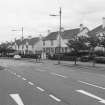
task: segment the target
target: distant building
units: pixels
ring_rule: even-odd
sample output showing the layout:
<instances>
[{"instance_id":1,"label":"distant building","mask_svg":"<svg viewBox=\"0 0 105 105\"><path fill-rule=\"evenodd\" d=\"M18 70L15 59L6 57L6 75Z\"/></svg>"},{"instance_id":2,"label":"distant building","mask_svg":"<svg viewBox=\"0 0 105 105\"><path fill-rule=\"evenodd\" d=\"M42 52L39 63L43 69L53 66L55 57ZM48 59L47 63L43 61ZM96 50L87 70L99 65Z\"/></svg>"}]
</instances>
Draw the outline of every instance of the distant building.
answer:
<instances>
[{"instance_id":1,"label":"distant building","mask_svg":"<svg viewBox=\"0 0 105 105\"><path fill-rule=\"evenodd\" d=\"M42 39L38 38L40 37L36 37L34 38L30 38L32 39L27 38L23 39L23 42L21 39L15 40L16 41L12 43L12 48L21 53L28 54L32 54L41 53L43 49L42 46L42 42L43 44Z\"/></svg>"}]
</instances>

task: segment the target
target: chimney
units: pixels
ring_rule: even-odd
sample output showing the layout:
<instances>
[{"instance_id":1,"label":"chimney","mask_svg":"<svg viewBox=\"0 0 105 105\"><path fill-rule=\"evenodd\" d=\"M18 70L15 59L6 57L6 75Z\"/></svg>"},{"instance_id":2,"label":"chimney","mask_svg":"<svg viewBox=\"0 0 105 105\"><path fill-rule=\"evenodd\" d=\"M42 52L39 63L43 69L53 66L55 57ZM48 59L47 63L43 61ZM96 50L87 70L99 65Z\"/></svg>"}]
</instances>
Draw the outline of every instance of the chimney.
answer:
<instances>
[{"instance_id":1,"label":"chimney","mask_svg":"<svg viewBox=\"0 0 105 105\"><path fill-rule=\"evenodd\" d=\"M105 17L103 17L102 20L103 24L102 22L102 27L105 28Z\"/></svg>"},{"instance_id":2,"label":"chimney","mask_svg":"<svg viewBox=\"0 0 105 105\"><path fill-rule=\"evenodd\" d=\"M80 31L82 31L84 27L83 24L80 24Z\"/></svg>"},{"instance_id":3,"label":"chimney","mask_svg":"<svg viewBox=\"0 0 105 105\"><path fill-rule=\"evenodd\" d=\"M48 29L48 36L51 32L50 29L49 31Z\"/></svg>"}]
</instances>

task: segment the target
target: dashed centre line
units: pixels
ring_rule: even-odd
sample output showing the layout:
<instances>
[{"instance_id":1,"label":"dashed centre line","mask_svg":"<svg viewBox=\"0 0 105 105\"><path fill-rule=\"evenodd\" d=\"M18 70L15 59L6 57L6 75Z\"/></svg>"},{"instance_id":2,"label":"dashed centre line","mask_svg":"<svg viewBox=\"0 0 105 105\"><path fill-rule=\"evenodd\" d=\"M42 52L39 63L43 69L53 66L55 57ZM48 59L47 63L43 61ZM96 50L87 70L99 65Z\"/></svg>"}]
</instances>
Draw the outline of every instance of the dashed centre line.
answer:
<instances>
[{"instance_id":1,"label":"dashed centre line","mask_svg":"<svg viewBox=\"0 0 105 105\"><path fill-rule=\"evenodd\" d=\"M45 90L39 87L36 87L37 89L43 92L45 91Z\"/></svg>"},{"instance_id":2,"label":"dashed centre line","mask_svg":"<svg viewBox=\"0 0 105 105\"><path fill-rule=\"evenodd\" d=\"M33 85L35 84L31 82L27 82L31 85Z\"/></svg>"},{"instance_id":3,"label":"dashed centre line","mask_svg":"<svg viewBox=\"0 0 105 105\"><path fill-rule=\"evenodd\" d=\"M27 79L23 77L22 79L25 80Z\"/></svg>"},{"instance_id":4,"label":"dashed centre line","mask_svg":"<svg viewBox=\"0 0 105 105\"><path fill-rule=\"evenodd\" d=\"M38 70L36 71L44 72L47 70Z\"/></svg>"},{"instance_id":5,"label":"dashed centre line","mask_svg":"<svg viewBox=\"0 0 105 105\"><path fill-rule=\"evenodd\" d=\"M58 102L61 102L61 100L53 95L51 93L49 96Z\"/></svg>"},{"instance_id":6,"label":"dashed centre line","mask_svg":"<svg viewBox=\"0 0 105 105\"><path fill-rule=\"evenodd\" d=\"M21 76L22 75L18 75L16 76L20 78Z\"/></svg>"},{"instance_id":7,"label":"dashed centre line","mask_svg":"<svg viewBox=\"0 0 105 105\"><path fill-rule=\"evenodd\" d=\"M67 76L62 75L52 72L50 73L53 75L55 75L60 77L67 78Z\"/></svg>"},{"instance_id":8,"label":"dashed centre line","mask_svg":"<svg viewBox=\"0 0 105 105\"><path fill-rule=\"evenodd\" d=\"M16 73L13 74L16 75Z\"/></svg>"}]
</instances>

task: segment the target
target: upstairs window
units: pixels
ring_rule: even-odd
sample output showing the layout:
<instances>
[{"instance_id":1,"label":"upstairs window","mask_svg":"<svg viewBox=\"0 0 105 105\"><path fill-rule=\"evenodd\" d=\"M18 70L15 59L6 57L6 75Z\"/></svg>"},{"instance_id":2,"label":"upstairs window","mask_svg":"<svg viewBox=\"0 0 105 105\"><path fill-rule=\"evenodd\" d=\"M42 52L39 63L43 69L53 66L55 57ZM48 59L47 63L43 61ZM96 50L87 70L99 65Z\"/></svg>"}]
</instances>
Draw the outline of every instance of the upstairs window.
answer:
<instances>
[{"instance_id":1,"label":"upstairs window","mask_svg":"<svg viewBox=\"0 0 105 105\"><path fill-rule=\"evenodd\" d=\"M53 46L54 42L53 44L53 40L51 40L51 46Z\"/></svg>"},{"instance_id":2,"label":"upstairs window","mask_svg":"<svg viewBox=\"0 0 105 105\"><path fill-rule=\"evenodd\" d=\"M43 41L43 46L45 46L45 41Z\"/></svg>"}]
</instances>

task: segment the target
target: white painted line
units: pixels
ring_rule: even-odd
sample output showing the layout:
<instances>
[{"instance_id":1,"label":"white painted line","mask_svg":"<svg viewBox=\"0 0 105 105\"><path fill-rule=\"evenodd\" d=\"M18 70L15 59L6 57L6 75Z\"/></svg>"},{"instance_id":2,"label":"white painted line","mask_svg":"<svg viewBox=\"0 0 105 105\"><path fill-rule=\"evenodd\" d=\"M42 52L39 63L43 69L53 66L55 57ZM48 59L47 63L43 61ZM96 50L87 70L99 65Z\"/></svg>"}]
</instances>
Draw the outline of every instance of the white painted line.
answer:
<instances>
[{"instance_id":1,"label":"white painted line","mask_svg":"<svg viewBox=\"0 0 105 105\"><path fill-rule=\"evenodd\" d=\"M67 78L67 76L65 76L52 72L50 73L53 75L55 75L60 77Z\"/></svg>"},{"instance_id":2,"label":"white painted line","mask_svg":"<svg viewBox=\"0 0 105 105\"><path fill-rule=\"evenodd\" d=\"M47 70L38 70L36 71L44 72Z\"/></svg>"},{"instance_id":3,"label":"white painted line","mask_svg":"<svg viewBox=\"0 0 105 105\"><path fill-rule=\"evenodd\" d=\"M22 100L19 95L20 94L10 94L10 96L17 104L18 105L24 105L24 104Z\"/></svg>"},{"instance_id":4,"label":"white painted line","mask_svg":"<svg viewBox=\"0 0 105 105\"><path fill-rule=\"evenodd\" d=\"M16 75L16 73L13 74Z\"/></svg>"},{"instance_id":5,"label":"white painted line","mask_svg":"<svg viewBox=\"0 0 105 105\"><path fill-rule=\"evenodd\" d=\"M22 76L18 75L16 76L20 78Z\"/></svg>"},{"instance_id":6,"label":"white painted line","mask_svg":"<svg viewBox=\"0 0 105 105\"><path fill-rule=\"evenodd\" d=\"M88 96L98 100L98 102L105 104L105 99L103 99L91 93L87 92L83 90L76 90L76 92L78 92Z\"/></svg>"},{"instance_id":7,"label":"white painted line","mask_svg":"<svg viewBox=\"0 0 105 105\"><path fill-rule=\"evenodd\" d=\"M55 100L59 102L61 102L61 100L53 95L52 94L48 95Z\"/></svg>"},{"instance_id":8,"label":"white painted line","mask_svg":"<svg viewBox=\"0 0 105 105\"><path fill-rule=\"evenodd\" d=\"M10 71L11 74L14 74L14 72Z\"/></svg>"},{"instance_id":9,"label":"white painted line","mask_svg":"<svg viewBox=\"0 0 105 105\"><path fill-rule=\"evenodd\" d=\"M27 79L23 77L22 79L25 80Z\"/></svg>"},{"instance_id":10,"label":"white painted line","mask_svg":"<svg viewBox=\"0 0 105 105\"><path fill-rule=\"evenodd\" d=\"M95 87L105 90L105 88L103 87L92 84L82 81L79 80L78 82L89 85Z\"/></svg>"},{"instance_id":11,"label":"white painted line","mask_svg":"<svg viewBox=\"0 0 105 105\"><path fill-rule=\"evenodd\" d=\"M37 89L43 92L45 91L45 90L39 87L36 87Z\"/></svg>"},{"instance_id":12,"label":"white painted line","mask_svg":"<svg viewBox=\"0 0 105 105\"><path fill-rule=\"evenodd\" d=\"M27 82L31 85L33 85L35 84L31 82Z\"/></svg>"}]
</instances>

